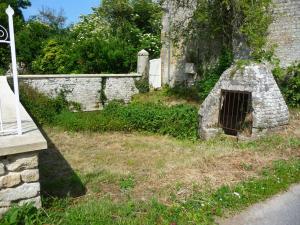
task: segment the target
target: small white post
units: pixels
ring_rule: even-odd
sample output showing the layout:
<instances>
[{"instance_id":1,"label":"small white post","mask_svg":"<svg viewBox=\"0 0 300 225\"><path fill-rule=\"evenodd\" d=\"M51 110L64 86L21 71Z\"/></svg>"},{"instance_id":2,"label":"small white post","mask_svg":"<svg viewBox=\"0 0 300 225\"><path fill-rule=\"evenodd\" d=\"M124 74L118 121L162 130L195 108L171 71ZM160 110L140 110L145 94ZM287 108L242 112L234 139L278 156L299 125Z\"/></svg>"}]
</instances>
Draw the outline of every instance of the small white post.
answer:
<instances>
[{"instance_id":1,"label":"small white post","mask_svg":"<svg viewBox=\"0 0 300 225\"><path fill-rule=\"evenodd\" d=\"M14 33L14 25L13 20L14 10L9 6L6 10L6 14L8 15L9 23L9 31L10 41L11 53L12 67L12 71L14 86L15 101L16 107L17 131L18 135L22 135L22 129L20 111L19 91L18 78L17 64L16 57L15 38Z\"/></svg>"},{"instance_id":2,"label":"small white post","mask_svg":"<svg viewBox=\"0 0 300 225\"><path fill-rule=\"evenodd\" d=\"M139 52L138 52L137 69L137 73L139 74L143 74L141 75L145 78L147 78L149 74L149 53L145 50L144 49Z\"/></svg>"}]
</instances>

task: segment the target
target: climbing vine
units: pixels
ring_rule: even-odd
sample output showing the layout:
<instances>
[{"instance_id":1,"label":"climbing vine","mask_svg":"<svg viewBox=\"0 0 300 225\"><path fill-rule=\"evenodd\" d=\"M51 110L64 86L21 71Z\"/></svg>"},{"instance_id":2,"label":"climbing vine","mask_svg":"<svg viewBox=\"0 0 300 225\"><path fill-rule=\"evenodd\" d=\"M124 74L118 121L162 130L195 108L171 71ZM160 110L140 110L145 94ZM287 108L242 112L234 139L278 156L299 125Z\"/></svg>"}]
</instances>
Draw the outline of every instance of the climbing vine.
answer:
<instances>
[{"instance_id":1,"label":"climbing vine","mask_svg":"<svg viewBox=\"0 0 300 225\"><path fill-rule=\"evenodd\" d=\"M231 49L234 50L233 42L237 45L241 42L245 45L249 52L249 57L254 60L258 61L271 59L273 46L266 46L267 38L268 28L272 21L272 16L271 12L272 6L272 0L198 0L196 9L192 19L189 29L193 29L194 32L199 38L207 40L209 42L217 42L221 43L221 48Z\"/></svg>"},{"instance_id":2,"label":"climbing vine","mask_svg":"<svg viewBox=\"0 0 300 225\"><path fill-rule=\"evenodd\" d=\"M178 20L172 24L170 37L175 47L177 43L181 44L183 38L185 42L183 52L187 61L195 64L199 75L199 80L196 85L198 88L200 99L204 99L211 90L220 76L226 69L232 65L234 59L243 59L236 65L241 65L246 61L253 60L258 62L267 60L270 61L273 59L273 50L274 46L267 45L268 28L272 22L272 0L193 0L187 5L183 4L185 0L170 0L174 8L170 10L182 12L186 9L187 13L193 11L189 19L189 23L186 27L185 21L178 25Z\"/></svg>"},{"instance_id":3,"label":"climbing vine","mask_svg":"<svg viewBox=\"0 0 300 225\"><path fill-rule=\"evenodd\" d=\"M107 101L107 97L105 93L106 84L107 82L107 78L105 77L103 77L101 81L100 97L100 101L102 106L103 106L105 105Z\"/></svg>"}]
</instances>

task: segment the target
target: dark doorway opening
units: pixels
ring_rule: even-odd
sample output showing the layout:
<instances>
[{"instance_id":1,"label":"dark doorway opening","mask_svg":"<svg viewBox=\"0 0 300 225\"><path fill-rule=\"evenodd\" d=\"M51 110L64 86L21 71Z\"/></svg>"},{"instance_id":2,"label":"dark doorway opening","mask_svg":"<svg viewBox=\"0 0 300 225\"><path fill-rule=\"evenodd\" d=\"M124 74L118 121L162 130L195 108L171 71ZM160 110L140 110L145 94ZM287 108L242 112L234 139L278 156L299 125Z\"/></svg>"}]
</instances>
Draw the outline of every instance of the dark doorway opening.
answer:
<instances>
[{"instance_id":1,"label":"dark doorway opening","mask_svg":"<svg viewBox=\"0 0 300 225\"><path fill-rule=\"evenodd\" d=\"M221 93L220 105L219 118L219 126L223 128L225 134L231 135L235 135L235 137L239 133L245 132L251 135L252 129L252 111L251 113L252 105L252 94L249 92L236 91L222 90Z\"/></svg>"}]
</instances>

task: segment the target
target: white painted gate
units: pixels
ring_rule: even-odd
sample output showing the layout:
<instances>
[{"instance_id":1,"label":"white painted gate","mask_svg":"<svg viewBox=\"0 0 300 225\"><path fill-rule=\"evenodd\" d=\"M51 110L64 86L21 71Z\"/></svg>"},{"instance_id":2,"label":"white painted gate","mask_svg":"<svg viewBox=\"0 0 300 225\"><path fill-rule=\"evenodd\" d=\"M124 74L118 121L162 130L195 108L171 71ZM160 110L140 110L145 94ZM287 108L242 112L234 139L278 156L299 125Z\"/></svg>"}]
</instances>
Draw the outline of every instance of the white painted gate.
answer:
<instances>
[{"instance_id":1,"label":"white painted gate","mask_svg":"<svg viewBox=\"0 0 300 225\"><path fill-rule=\"evenodd\" d=\"M161 88L161 59L152 59L154 60L150 60L149 81L150 88L151 87L157 89L157 88Z\"/></svg>"}]
</instances>

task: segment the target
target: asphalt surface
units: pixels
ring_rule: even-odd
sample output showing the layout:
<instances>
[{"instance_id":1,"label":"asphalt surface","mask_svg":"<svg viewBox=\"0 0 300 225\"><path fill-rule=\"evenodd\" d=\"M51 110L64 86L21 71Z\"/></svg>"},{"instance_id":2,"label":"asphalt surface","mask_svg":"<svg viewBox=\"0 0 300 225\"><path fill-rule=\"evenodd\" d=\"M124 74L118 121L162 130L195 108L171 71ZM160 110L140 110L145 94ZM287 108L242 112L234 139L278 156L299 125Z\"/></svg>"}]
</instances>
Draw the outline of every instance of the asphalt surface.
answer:
<instances>
[{"instance_id":1,"label":"asphalt surface","mask_svg":"<svg viewBox=\"0 0 300 225\"><path fill-rule=\"evenodd\" d=\"M296 185L289 189L289 191L276 196L271 199L266 201L262 203L257 204L249 208L245 211L233 217L219 222L220 225L300 225L300 185Z\"/></svg>"}]
</instances>

